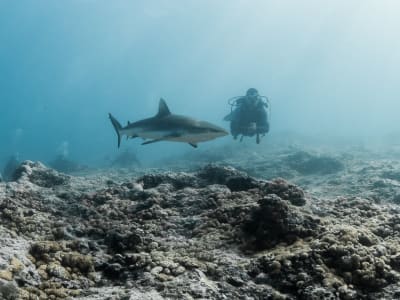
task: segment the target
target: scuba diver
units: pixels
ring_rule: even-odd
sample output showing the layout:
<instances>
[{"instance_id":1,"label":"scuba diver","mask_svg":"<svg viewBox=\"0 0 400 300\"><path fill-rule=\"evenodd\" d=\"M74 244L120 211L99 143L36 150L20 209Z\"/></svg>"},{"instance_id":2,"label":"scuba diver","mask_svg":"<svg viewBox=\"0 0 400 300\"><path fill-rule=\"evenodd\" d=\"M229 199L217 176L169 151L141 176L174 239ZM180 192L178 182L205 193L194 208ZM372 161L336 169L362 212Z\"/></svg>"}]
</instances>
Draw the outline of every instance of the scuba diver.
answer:
<instances>
[{"instance_id":1,"label":"scuba diver","mask_svg":"<svg viewBox=\"0 0 400 300\"><path fill-rule=\"evenodd\" d=\"M242 135L240 141L242 141L244 136L252 137L256 134L256 141L258 145L260 142L260 136L264 136L269 130L270 102L268 98L264 96L260 96L258 92L254 87L247 90L247 91L245 96L240 96L229 99L228 102L231 107L231 113L224 117L224 121L230 121L230 127L232 136L237 139L238 135Z\"/></svg>"}]
</instances>

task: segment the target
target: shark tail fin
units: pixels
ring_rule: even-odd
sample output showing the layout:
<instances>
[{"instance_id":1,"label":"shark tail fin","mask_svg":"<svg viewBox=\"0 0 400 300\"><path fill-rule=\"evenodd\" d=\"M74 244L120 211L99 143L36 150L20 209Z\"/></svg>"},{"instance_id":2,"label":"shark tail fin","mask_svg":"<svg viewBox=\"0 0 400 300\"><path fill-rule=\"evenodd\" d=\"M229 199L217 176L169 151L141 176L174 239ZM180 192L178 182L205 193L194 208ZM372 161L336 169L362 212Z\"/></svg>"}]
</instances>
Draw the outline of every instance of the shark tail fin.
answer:
<instances>
[{"instance_id":1,"label":"shark tail fin","mask_svg":"<svg viewBox=\"0 0 400 300\"><path fill-rule=\"evenodd\" d=\"M109 117L114 128L117 134L118 138L118 149L120 146L121 140L121 136L120 131L122 128L121 124L120 124L116 118L111 115L111 113L109 113Z\"/></svg>"}]
</instances>

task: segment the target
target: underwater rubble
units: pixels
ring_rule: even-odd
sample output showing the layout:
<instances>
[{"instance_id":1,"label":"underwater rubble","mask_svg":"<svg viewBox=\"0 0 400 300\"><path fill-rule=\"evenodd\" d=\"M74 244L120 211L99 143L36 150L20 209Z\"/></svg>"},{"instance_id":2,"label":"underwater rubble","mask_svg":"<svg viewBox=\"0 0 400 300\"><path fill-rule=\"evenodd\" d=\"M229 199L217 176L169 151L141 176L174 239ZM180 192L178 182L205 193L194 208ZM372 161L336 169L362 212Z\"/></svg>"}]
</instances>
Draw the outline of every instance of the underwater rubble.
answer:
<instances>
[{"instance_id":1,"label":"underwater rubble","mask_svg":"<svg viewBox=\"0 0 400 300\"><path fill-rule=\"evenodd\" d=\"M400 297L400 209L396 204L378 203L372 199L349 195L328 199L311 194L290 181L280 178L266 180L250 176L245 172L229 166L207 164L193 172L171 172L126 173L117 181L102 175L79 177L62 174L37 162L25 161L15 170L14 181L0 184L0 299L267 299L396 299ZM382 176L396 178L393 174L378 170ZM330 181L332 173L324 173Z\"/></svg>"},{"instance_id":2,"label":"underwater rubble","mask_svg":"<svg viewBox=\"0 0 400 300\"><path fill-rule=\"evenodd\" d=\"M289 155L286 159L287 164L293 169L302 174L329 174L338 172L344 170L344 164L339 160L333 157L317 155L313 155L308 152L304 151L300 151Z\"/></svg>"}]
</instances>

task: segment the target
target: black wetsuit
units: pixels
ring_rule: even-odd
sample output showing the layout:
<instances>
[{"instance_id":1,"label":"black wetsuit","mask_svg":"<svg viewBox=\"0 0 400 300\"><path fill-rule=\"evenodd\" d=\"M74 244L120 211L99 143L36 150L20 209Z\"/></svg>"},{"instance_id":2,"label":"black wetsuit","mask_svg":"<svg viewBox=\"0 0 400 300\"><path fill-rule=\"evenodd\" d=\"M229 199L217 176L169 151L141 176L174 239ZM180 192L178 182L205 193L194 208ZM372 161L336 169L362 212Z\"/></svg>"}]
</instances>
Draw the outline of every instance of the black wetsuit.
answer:
<instances>
[{"instance_id":1,"label":"black wetsuit","mask_svg":"<svg viewBox=\"0 0 400 300\"><path fill-rule=\"evenodd\" d=\"M242 97L237 100L237 106L233 112L232 112L230 128L231 128L231 133L236 139L238 135L249 136L253 136L256 134L265 134L269 132L269 128L268 115L266 109L268 105L258 98L252 98Z\"/></svg>"}]
</instances>

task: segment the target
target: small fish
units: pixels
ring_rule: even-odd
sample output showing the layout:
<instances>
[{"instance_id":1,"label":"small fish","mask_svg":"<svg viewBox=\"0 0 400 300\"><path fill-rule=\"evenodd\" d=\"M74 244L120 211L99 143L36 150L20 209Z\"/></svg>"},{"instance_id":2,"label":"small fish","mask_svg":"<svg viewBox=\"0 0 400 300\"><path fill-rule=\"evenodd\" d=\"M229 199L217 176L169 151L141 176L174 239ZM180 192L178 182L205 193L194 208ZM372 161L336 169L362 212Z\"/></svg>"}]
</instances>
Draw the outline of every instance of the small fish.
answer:
<instances>
[{"instance_id":1,"label":"small fish","mask_svg":"<svg viewBox=\"0 0 400 300\"><path fill-rule=\"evenodd\" d=\"M228 132L222 128L204 121L199 121L186 116L171 114L171 113L165 101L161 97L159 104L159 109L157 114L153 117L137 121L138 122L129 123L124 127L109 113L109 117L113 125L118 137L118 147L120 147L121 137L125 135L129 138L134 138L138 137L151 140L142 143L142 145L163 141L170 141L188 143L193 147L197 148L197 143L206 141L228 135Z\"/></svg>"}]
</instances>

